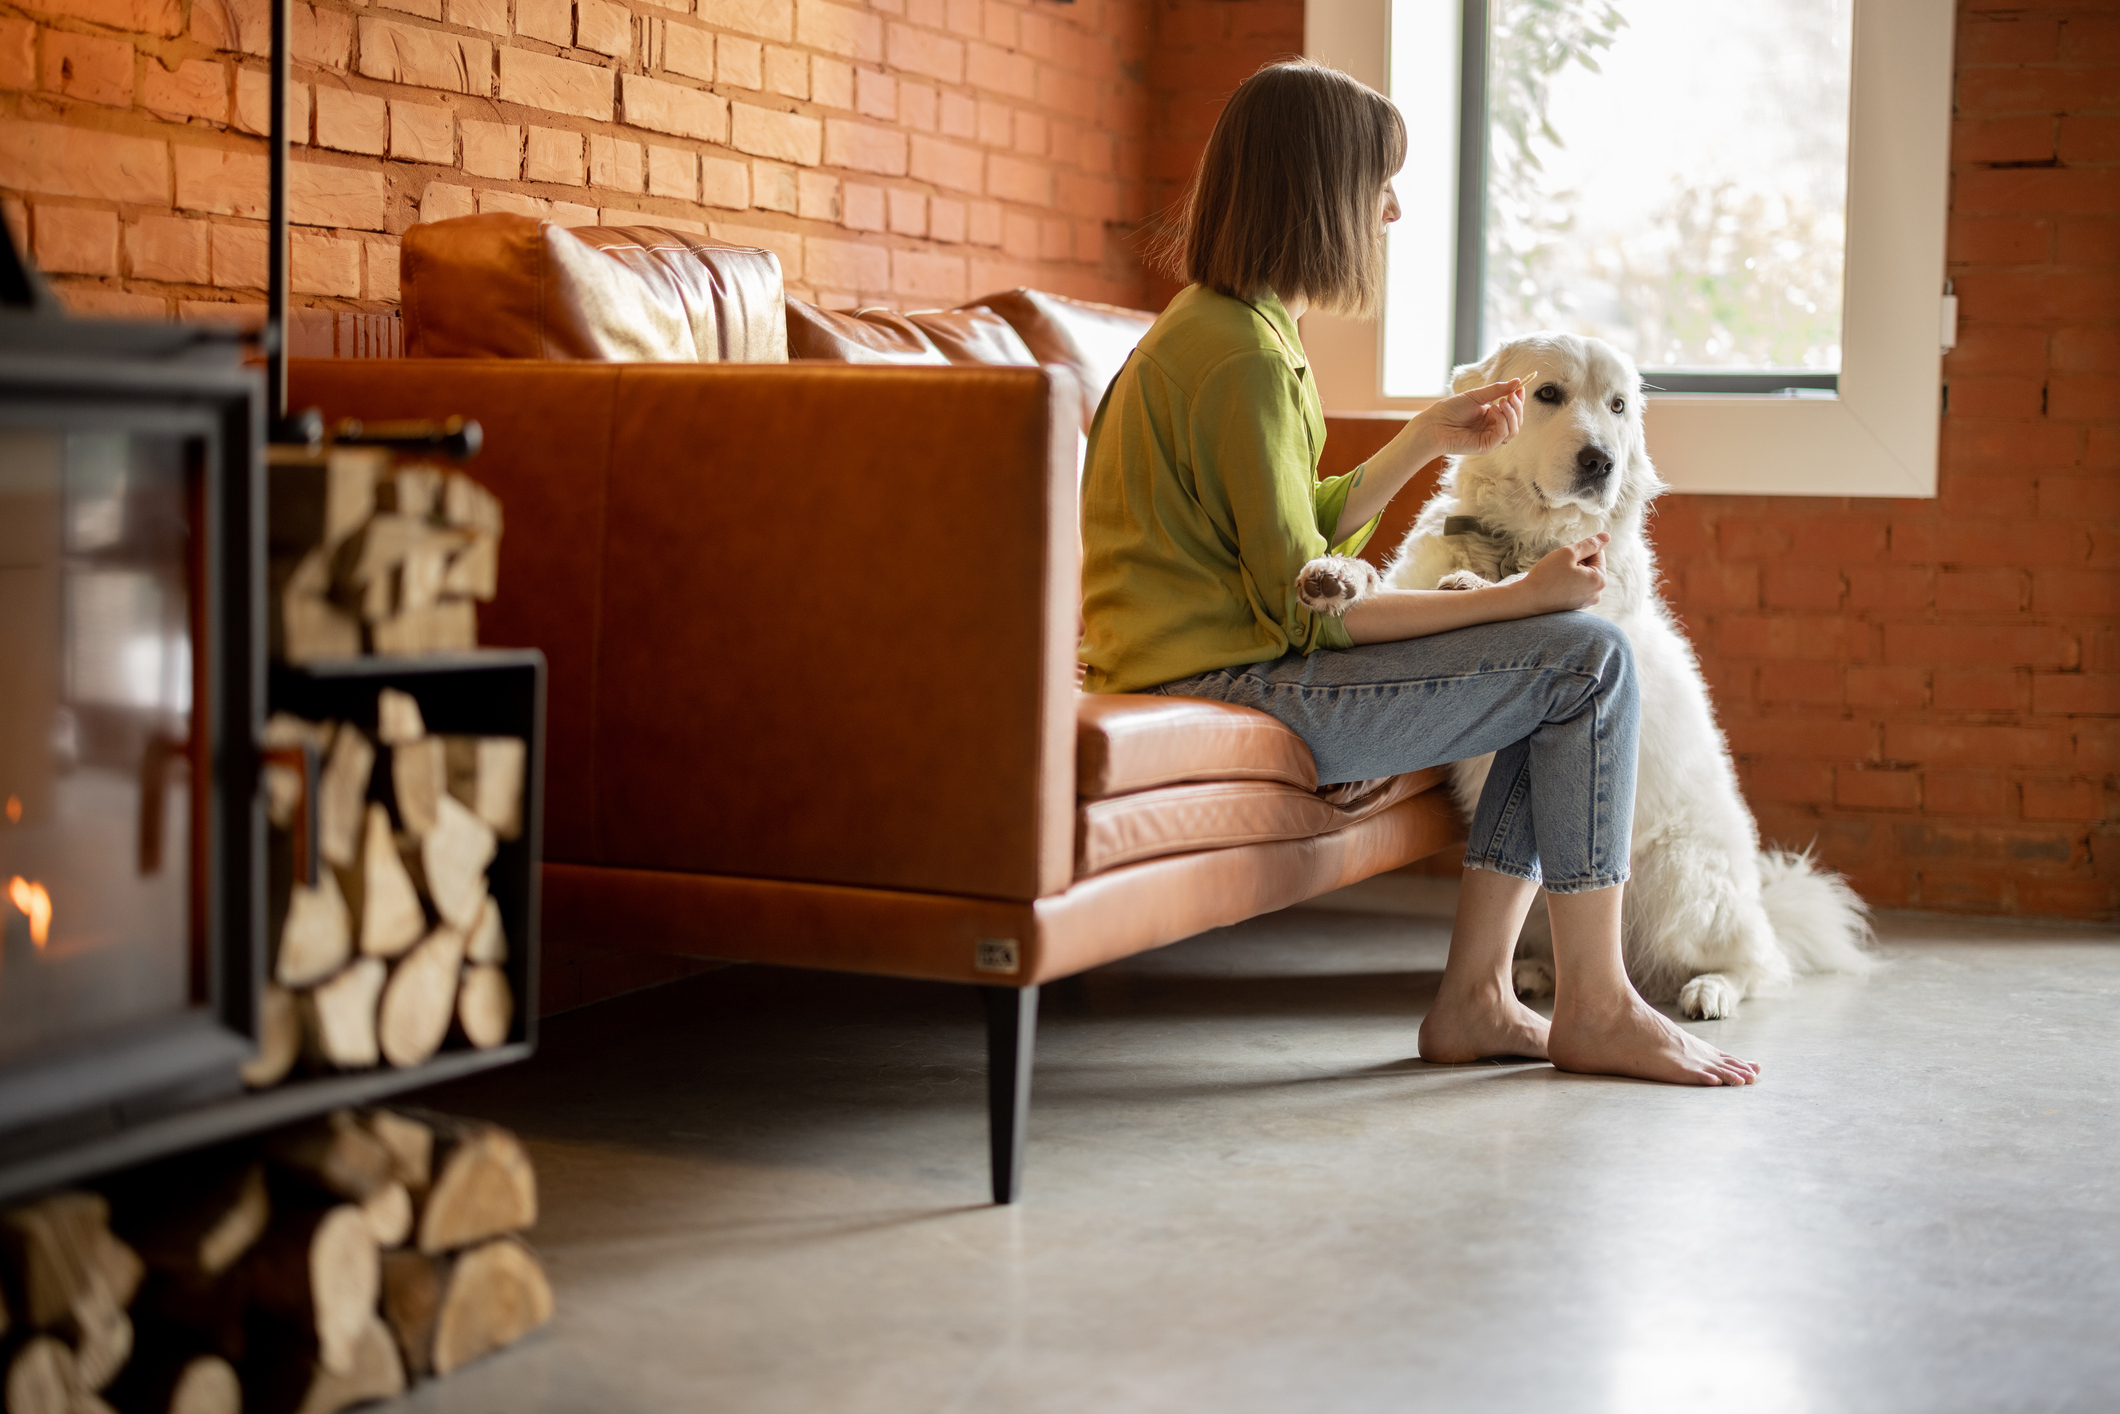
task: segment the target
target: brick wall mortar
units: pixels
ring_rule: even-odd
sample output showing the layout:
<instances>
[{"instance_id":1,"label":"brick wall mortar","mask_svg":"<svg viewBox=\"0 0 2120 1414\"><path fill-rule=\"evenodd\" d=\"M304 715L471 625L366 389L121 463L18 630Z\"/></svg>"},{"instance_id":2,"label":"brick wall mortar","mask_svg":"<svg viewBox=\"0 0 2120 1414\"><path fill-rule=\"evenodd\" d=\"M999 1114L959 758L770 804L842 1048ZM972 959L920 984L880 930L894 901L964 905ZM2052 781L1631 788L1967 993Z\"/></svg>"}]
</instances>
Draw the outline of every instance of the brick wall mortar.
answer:
<instances>
[{"instance_id":1,"label":"brick wall mortar","mask_svg":"<svg viewBox=\"0 0 2120 1414\"><path fill-rule=\"evenodd\" d=\"M389 7L324 0L295 6L293 88L297 308L383 316L398 302L394 246L412 223L481 210L517 210L574 224L663 222L780 253L792 292L833 306L949 303L1019 284L1134 305L1144 298L1138 268L1107 228L1140 206L1119 158L1145 93L1141 62L1146 0L880 0L868 7L817 0L410 0ZM261 251L268 12L260 0L46 0L0 6L0 207L71 307L83 313L256 322L262 297L251 256ZM846 221L839 189L848 181L883 188L893 219L873 231ZM954 160L940 173L906 163L909 138L949 142ZM982 60L973 73L936 77L937 56L973 45ZM903 35L910 65L895 64L882 39L887 25ZM1008 246L1003 231L1026 221L1044 238ZM845 258L843 247L873 248L875 258Z\"/></svg>"}]
</instances>

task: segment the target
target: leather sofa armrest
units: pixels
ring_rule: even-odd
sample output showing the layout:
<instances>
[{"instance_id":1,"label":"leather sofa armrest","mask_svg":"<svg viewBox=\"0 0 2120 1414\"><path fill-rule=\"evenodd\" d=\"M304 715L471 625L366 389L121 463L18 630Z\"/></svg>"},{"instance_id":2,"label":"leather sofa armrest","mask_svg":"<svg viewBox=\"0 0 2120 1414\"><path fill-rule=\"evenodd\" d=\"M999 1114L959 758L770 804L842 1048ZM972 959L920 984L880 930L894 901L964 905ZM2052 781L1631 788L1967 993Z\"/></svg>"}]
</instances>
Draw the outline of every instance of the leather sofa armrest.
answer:
<instances>
[{"instance_id":1,"label":"leather sofa armrest","mask_svg":"<svg viewBox=\"0 0 2120 1414\"><path fill-rule=\"evenodd\" d=\"M504 500L500 598L481 609L482 641L542 647L551 663L546 854L556 861L1029 899L1061 892L1071 879L1077 585L1072 389L1037 368L865 368L828 365L597 365L456 360L316 361L291 364L292 405L320 405L328 418L469 415L484 423L487 449L469 469Z\"/></svg>"}]
</instances>

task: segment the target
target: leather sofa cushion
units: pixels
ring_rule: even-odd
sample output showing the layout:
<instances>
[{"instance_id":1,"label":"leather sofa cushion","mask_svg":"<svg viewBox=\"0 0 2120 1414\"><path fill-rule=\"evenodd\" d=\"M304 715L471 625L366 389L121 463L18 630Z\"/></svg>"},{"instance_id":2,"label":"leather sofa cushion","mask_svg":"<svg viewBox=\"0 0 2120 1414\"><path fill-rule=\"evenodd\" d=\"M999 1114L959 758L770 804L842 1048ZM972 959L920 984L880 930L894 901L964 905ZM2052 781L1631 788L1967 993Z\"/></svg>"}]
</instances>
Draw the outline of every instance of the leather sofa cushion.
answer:
<instances>
[{"instance_id":1,"label":"leather sofa cushion","mask_svg":"<svg viewBox=\"0 0 2120 1414\"><path fill-rule=\"evenodd\" d=\"M1302 738L1275 718L1252 709L1203 699L1144 694L1079 694L1077 700L1077 795L1081 800L1095 800L1187 782L1220 781L1260 781L1281 784L1301 792L1314 792L1318 785L1314 759Z\"/></svg>"},{"instance_id":2,"label":"leather sofa cushion","mask_svg":"<svg viewBox=\"0 0 2120 1414\"><path fill-rule=\"evenodd\" d=\"M970 307L989 308L1010 324L1039 364L1064 364L1075 377L1082 394L1082 429L1086 434L1106 390L1157 316L1151 313L1020 288L976 300Z\"/></svg>"},{"instance_id":3,"label":"leather sofa cushion","mask_svg":"<svg viewBox=\"0 0 2120 1414\"><path fill-rule=\"evenodd\" d=\"M791 298L785 304L790 358L857 364L946 365L951 362L920 327L898 312L880 308L849 311L826 310Z\"/></svg>"},{"instance_id":4,"label":"leather sofa cushion","mask_svg":"<svg viewBox=\"0 0 2120 1414\"><path fill-rule=\"evenodd\" d=\"M1011 326L991 310L976 309L900 312L876 307L848 312L821 309L799 300L786 301L790 356L801 359L822 359L840 362L925 365L1036 366L1037 361Z\"/></svg>"},{"instance_id":5,"label":"leather sofa cushion","mask_svg":"<svg viewBox=\"0 0 2120 1414\"><path fill-rule=\"evenodd\" d=\"M691 235L646 227L565 227L515 214L495 213L411 226L401 244L401 287L408 357L511 358L595 361L785 362L788 350L781 273L777 257L768 251L726 246Z\"/></svg>"},{"instance_id":6,"label":"leather sofa cushion","mask_svg":"<svg viewBox=\"0 0 2120 1414\"><path fill-rule=\"evenodd\" d=\"M1274 779L1200 781L1079 803L1077 815L1076 878L1080 880L1127 864L1174 854L1312 837L1351 826L1437 784L1443 777L1440 767L1369 783L1361 794L1335 799Z\"/></svg>"},{"instance_id":7,"label":"leather sofa cushion","mask_svg":"<svg viewBox=\"0 0 2120 1414\"><path fill-rule=\"evenodd\" d=\"M951 310L913 311L905 316L925 332L950 363L960 365L1038 366L1039 361L1010 324L990 309L976 307Z\"/></svg>"}]
</instances>

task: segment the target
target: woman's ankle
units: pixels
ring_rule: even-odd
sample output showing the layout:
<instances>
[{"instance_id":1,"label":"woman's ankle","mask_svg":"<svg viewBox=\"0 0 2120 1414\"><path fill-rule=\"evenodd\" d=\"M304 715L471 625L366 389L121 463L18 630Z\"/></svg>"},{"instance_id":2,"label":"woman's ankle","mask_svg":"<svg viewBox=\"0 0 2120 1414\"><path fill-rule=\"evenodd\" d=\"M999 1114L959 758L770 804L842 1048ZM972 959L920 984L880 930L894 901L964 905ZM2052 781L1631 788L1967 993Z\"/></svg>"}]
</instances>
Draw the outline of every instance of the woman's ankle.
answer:
<instances>
[{"instance_id":1,"label":"woman's ankle","mask_svg":"<svg viewBox=\"0 0 2120 1414\"><path fill-rule=\"evenodd\" d=\"M1570 984L1568 978L1557 978L1553 1012L1557 1022L1563 1017L1592 1024L1601 1019L1616 1018L1648 1004L1623 976L1616 984L1608 981L1597 984Z\"/></svg>"},{"instance_id":2,"label":"woman's ankle","mask_svg":"<svg viewBox=\"0 0 2120 1414\"><path fill-rule=\"evenodd\" d=\"M1466 976L1453 974L1446 970L1439 984L1437 996L1439 1002L1466 1003L1490 1003L1514 998L1513 986L1506 975L1491 975L1483 972Z\"/></svg>"}]
</instances>

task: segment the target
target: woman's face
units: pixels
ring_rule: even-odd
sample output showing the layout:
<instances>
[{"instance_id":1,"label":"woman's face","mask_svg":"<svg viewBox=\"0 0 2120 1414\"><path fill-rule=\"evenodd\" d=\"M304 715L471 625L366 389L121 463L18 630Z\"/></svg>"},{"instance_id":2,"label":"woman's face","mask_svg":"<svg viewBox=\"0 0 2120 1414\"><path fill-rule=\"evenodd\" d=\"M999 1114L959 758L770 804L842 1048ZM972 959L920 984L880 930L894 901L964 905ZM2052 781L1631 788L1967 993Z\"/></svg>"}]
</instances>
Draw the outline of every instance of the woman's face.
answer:
<instances>
[{"instance_id":1,"label":"woman's face","mask_svg":"<svg viewBox=\"0 0 2120 1414\"><path fill-rule=\"evenodd\" d=\"M1386 227L1400 219L1402 213L1392 185L1388 181L1383 190L1381 208L1381 223Z\"/></svg>"}]
</instances>

